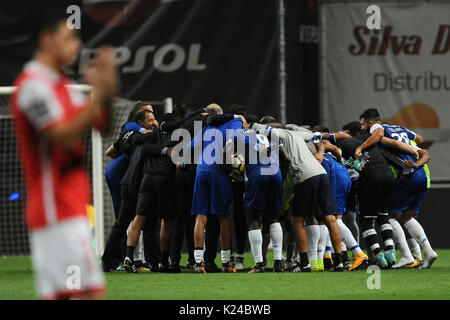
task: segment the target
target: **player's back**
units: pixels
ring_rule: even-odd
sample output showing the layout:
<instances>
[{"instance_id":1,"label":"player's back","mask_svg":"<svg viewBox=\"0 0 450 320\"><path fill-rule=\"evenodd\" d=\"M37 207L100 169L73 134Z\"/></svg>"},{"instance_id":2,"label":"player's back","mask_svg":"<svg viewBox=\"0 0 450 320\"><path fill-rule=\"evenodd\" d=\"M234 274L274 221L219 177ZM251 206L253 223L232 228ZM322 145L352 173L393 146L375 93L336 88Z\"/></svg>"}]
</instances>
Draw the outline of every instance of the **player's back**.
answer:
<instances>
[{"instance_id":1,"label":"player's back","mask_svg":"<svg viewBox=\"0 0 450 320\"><path fill-rule=\"evenodd\" d=\"M300 131L289 130L285 130L285 137L282 142L290 156L291 156L293 169L294 169L294 174L293 176L296 183L304 181L311 177L321 174L326 174L325 170L309 150L306 144L305 139L305 134ZM312 138L312 131L311 133L311 137L306 138L309 140Z\"/></svg>"},{"instance_id":2,"label":"player's back","mask_svg":"<svg viewBox=\"0 0 450 320\"><path fill-rule=\"evenodd\" d=\"M42 132L57 123L69 121L81 111L86 105L87 101L82 94L70 90L65 86L72 83L68 78L33 60L27 64L15 83L18 88L11 98L12 113L15 118L15 126L20 147L20 154L26 182L27 192L27 204L26 213L28 226L32 229L43 227L49 224L75 216L86 215L86 206L89 202L89 181L83 165L83 145L81 139L69 150L54 144L43 136Z\"/></svg>"},{"instance_id":3,"label":"player's back","mask_svg":"<svg viewBox=\"0 0 450 320\"><path fill-rule=\"evenodd\" d=\"M234 119L217 127L209 126L203 128L202 132L195 137L192 143L193 147L202 141L203 143L202 152L198 159L197 172L205 171L225 175L227 174L225 169L224 162L223 150L226 143L235 133L236 130L242 130L242 121L239 119Z\"/></svg>"},{"instance_id":4,"label":"player's back","mask_svg":"<svg viewBox=\"0 0 450 320\"><path fill-rule=\"evenodd\" d=\"M416 134L404 127L397 125L382 124L384 131L384 135L389 138L405 143L409 145L414 148L416 147L409 141L416 139ZM410 154L404 153L396 150L392 151L402 160L409 160L414 162L417 160Z\"/></svg>"}]
</instances>

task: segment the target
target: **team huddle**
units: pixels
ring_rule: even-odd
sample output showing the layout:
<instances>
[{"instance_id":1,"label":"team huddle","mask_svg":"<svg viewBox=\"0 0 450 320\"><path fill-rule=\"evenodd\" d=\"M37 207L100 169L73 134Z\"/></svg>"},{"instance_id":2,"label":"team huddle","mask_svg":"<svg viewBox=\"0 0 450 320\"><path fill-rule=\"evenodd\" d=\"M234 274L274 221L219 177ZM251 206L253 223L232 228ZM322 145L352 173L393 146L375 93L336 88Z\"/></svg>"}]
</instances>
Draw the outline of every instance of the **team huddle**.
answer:
<instances>
[{"instance_id":1,"label":"team huddle","mask_svg":"<svg viewBox=\"0 0 450 320\"><path fill-rule=\"evenodd\" d=\"M375 263L381 268L429 268L437 258L417 218L421 204L429 188L430 178L427 163L430 158L427 151L418 147L424 141L421 136L403 127L382 123L377 109L367 109L360 116L360 120L347 123L340 132L331 133L325 126L312 127L278 123L272 116L259 117L248 113L243 105L231 105L225 112L216 103L197 110L179 103L158 122L151 105L139 101L134 107L117 140L106 152L112 159L106 170L106 179L111 192L116 218L108 239L102 259L103 271L125 268L129 272L181 272L181 251L186 248L189 255L186 267L198 273L242 271L247 238L255 263L248 273L266 272L268 245L272 245L274 261L272 271L277 272L295 272L359 270ZM215 263L219 238L221 247L221 270ZM368 256L360 247L361 233ZM395 249L401 252L401 259L396 260ZM347 251L353 252L351 260ZM235 243L234 255L231 247Z\"/></svg>"}]
</instances>

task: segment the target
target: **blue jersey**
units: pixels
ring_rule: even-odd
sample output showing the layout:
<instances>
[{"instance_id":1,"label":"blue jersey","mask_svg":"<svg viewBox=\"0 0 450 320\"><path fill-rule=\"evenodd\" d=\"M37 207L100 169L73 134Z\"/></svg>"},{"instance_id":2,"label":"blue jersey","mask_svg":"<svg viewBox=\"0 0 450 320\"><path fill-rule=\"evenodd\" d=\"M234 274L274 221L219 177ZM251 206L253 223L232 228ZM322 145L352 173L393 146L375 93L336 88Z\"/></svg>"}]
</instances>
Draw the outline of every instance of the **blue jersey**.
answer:
<instances>
[{"instance_id":1,"label":"blue jersey","mask_svg":"<svg viewBox=\"0 0 450 320\"><path fill-rule=\"evenodd\" d=\"M226 174L225 168L223 164L225 160L223 156L223 149L227 141L242 133L242 121L239 119L233 119L224 124L217 127L209 126L204 127L200 133L188 144L187 148L192 148L198 148L202 143L202 151L197 160L197 172L205 171L222 174ZM216 150L222 152L221 154L216 154ZM195 151L191 149L191 153Z\"/></svg>"},{"instance_id":2,"label":"blue jersey","mask_svg":"<svg viewBox=\"0 0 450 320\"><path fill-rule=\"evenodd\" d=\"M339 162L332 156L328 154L324 154L324 158L322 164L327 172L331 187L334 193L335 200L336 206L336 214L341 215L345 214L346 210L346 203L351 190L352 182L349 174L347 168L343 164Z\"/></svg>"},{"instance_id":3,"label":"blue jersey","mask_svg":"<svg viewBox=\"0 0 450 320\"><path fill-rule=\"evenodd\" d=\"M410 142L410 140L414 140L416 138L416 134L413 132L401 126L396 125L382 124L381 126L383 127L384 131L384 135L389 138L399 141L400 141L409 145L412 147L414 147ZM403 160L403 161L408 160L415 162L417 160L410 154L397 152L396 154L399 158Z\"/></svg>"},{"instance_id":4,"label":"blue jersey","mask_svg":"<svg viewBox=\"0 0 450 320\"><path fill-rule=\"evenodd\" d=\"M266 135L258 134L252 130L242 131L242 134L245 135L246 153L246 163L245 172L247 176L251 174L261 174L261 168L268 168L273 166L273 170L264 172L264 174L273 175L277 174L277 171L279 171L279 153L274 149L274 145ZM269 148L274 151L269 153L268 157L262 159L258 152L261 147ZM281 142L278 146L282 146ZM249 155L253 155L253 158Z\"/></svg>"}]
</instances>

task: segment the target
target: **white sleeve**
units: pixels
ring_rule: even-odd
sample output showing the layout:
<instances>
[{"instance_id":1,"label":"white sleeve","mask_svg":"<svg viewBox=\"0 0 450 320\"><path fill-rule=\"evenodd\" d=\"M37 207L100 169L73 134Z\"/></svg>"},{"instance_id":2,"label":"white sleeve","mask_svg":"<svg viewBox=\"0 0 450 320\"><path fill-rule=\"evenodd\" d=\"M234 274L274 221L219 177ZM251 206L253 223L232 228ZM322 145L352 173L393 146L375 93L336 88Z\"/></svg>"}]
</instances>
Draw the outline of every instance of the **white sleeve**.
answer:
<instances>
[{"instance_id":1,"label":"white sleeve","mask_svg":"<svg viewBox=\"0 0 450 320\"><path fill-rule=\"evenodd\" d=\"M370 129L370 134L372 135L378 128L382 128L384 130L381 124L374 124Z\"/></svg>"},{"instance_id":2,"label":"white sleeve","mask_svg":"<svg viewBox=\"0 0 450 320\"><path fill-rule=\"evenodd\" d=\"M43 130L51 124L62 119L64 115L64 110L62 106L51 89L41 82L34 80L29 80L21 87L18 96L18 105L23 114L27 117L28 121L38 130Z\"/></svg>"},{"instance_id":3,"label":"white sleeve","mask_svg":"<svg viewBox=\"0 0 450 320\"><path fill-rule=\"evenodd\" d=\"M263 135L270 136L271 134L276 136L279 138L283 139L285 136L284 130L282 129L274 128L269 125L265 125L256 123L254 123L252 127L252 129L258 133Z\"/></svg>"}]
</instances>

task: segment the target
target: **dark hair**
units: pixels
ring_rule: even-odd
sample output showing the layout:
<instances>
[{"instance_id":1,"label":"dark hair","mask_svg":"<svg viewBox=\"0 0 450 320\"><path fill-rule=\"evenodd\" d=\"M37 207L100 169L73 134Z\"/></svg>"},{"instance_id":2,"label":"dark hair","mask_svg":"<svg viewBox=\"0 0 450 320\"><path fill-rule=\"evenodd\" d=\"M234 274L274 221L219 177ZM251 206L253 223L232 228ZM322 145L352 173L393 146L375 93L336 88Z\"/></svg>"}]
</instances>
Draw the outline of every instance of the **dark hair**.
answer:
<instances>
[{"instance_id":1,"label":"dark hair","mask_svg":"<svg viewBox=\"0 0 450 320\"><path fill-rule=\"evenodd\" d=\"M246 107L242 105L237 104L233 104L228 107L228 111L226 112L233 114L241 115L245 116L246 114Z\"/></svg>"},{"instance_id":2,"label":"dark hair","mask_svg":"<svg viewBox=\"0 0 450 320\"><path fill-rule=\"evenodd\" d=\"M360 115L360 119L363 118L367 120L378 121L380 120L380 115L377 110L378 109L372 108L370 108L366 110Z\"/></svg>"},{"instance_id":3,"label":"dark hair","mask_svg":"<svg viewBox=\"0 0 450 320\"><path fill-rule=\"evenodd\" d=\"M181 102L176 104L175 104L173 108L172 113L174 117L178 117L182 119L184 118L189 108L186 103Z\"/></svg>"},{"instance_id":4,"label":"dark hair","mask_svg":"<svg viewBox=\"0 0 450 320\"><path fill-rule=\"evenodd\" d=\"M316 132L324 132L328 133L331 131L325 126L318 125L314 126L311 130L311 131Z\"/></svg>"},{"instance_id":5,"label":"dark hair","mask_svg":"<svg viewBox=\"0 0 450 320\"><path fill-rule=\"evenodd\" d=\"M268 124L277 122L275 118L271 116L265 116L260 119L259 123L264 124Z\"/></svg>"},{"instance_id":6,"label":"dark hair","mask_svg":"<svg viewBox=\"0 0 450 320\"><path fill-rule=\"evenodd\" d=\"M134 121L134 117L136 113L142 109L142 107L146 106L147 105L151 105L150 103L142 101L138 101L134 106L132 110L130 112L128 117L127 122L131 122Z\"/></svg>"},{"instance_id":7,"label":"dark hair","mask_svg":"<svg viewBox=\"0 0 450 320\"><path fill-rule=\"evenodd\" d=\"M245 117L247 123L254 123L258 122L258 116L254 114L247 114Z\"/></svg>"},{"instance_id":8,"label":"dark hair","mask_svg":"<svg viewBox=\"0 0 450 320\"><path fill-rule=\"evenodd\" d=\"M175 117L176 116L172 113L164 113L163 117L162 118L162 122L170 122L176 120Z\"/></svg>"},{"instance_id":9,"label":"dark hair","mask_svg":"<svg viewBox=\"0 0 450 320\"><path fill-rule=\"evenodd\" d=\"M144 121L147 113L153 114L154 113L148 110L138 110L134 115L133 121L137 123L139 122L137 121Z\"/></svg>"},{"instance_id":10,"label":"dark hair","mask_svg":"<svg viewBox=\"0 0 450 320\"><path fill-rule=\"evenodd\" d=\"M37 12L34 12L31 19L31 42L33 43L33 47L38 48L40 35L44 32L48 32L53 33L57 31L61 23L65 23L68 17L66 10L67 6L63 5L65 1L60 1L63 3L59 3L55 1L47 1L48 3L44 3L37 8L36 7Z\"/></svg>"},{"instance_id":11,"label":"dark hair","mask_svg":"<svg viewBox=\"0 0 450 320\"><path fill-rule=\"evenodd\" d=\"M361 126L360 122L356 121L351 121L343 126L342 128L344 131L348 130L352 136L354 135L358 135L356 134L361 133Z\"/></svg>"}]
</instances>

